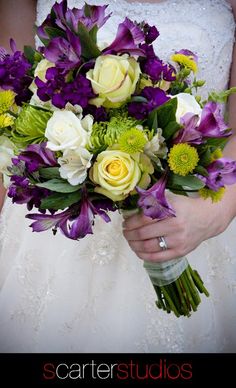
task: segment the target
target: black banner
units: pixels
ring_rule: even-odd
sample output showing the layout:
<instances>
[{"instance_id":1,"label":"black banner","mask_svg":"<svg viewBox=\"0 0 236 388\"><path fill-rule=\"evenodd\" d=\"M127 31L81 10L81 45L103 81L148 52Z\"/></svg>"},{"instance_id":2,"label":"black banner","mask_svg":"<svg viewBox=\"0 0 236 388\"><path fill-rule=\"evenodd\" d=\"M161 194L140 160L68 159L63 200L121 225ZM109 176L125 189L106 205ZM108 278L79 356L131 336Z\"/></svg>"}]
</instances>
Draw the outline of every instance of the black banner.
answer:
<instances>
[{"instance_id":1,"label":"black banner","mask_svg":"<svg viewBox=\"0 0 236 388\"><path fill-rule=\"evenodd\" d=\"M234 385L235 380L236 354L191 354L187 353L175 354L105 354L72 353L68 354L52 354L48 353L44 354L18 354L6 354L0 354L0 366L1 380L6 382L5 387L13 386L32 387L73 387L96 386L108 387L145 386L171 386L178 387L187 386L202 387L211 386L215 382L226 385L225 387Z\"/></svg>"}]
</instances>

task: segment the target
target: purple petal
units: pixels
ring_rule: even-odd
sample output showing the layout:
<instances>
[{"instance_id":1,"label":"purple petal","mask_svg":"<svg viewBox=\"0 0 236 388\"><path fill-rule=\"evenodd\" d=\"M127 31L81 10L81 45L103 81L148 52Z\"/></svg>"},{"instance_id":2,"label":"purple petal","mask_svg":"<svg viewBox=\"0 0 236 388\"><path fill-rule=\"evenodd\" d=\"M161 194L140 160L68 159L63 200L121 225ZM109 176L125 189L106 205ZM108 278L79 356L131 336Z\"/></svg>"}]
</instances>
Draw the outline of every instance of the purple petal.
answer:
<instances>
[{"instance_id":1,"label":"purple petal","mask_svg":"<svg viewBox=\"0 0 236 388\"><path fill-rule=\"evenodd\" d=\"M224 187L226 185L230 185L236 183L236 161L232 160L228 158L221 158L211 163L207 168L208 174L210 174L206 177L199 175L198 176L205 184L206 186L215 191L217 191L220 187Z\"/></svg>"},{"instance_id":2,"label":"purple petal","mask_svg":"<svg viewBox=\"0 0 236 388\"><path fill-rule=\"evenodd\" d=\"M177 136L173 139L173 143L177 144L178 143L186 143L191 144L198 145L202 143L202 134L198 131L197 126L197 124L199 119L198 115L195 115L191 113L186 113L180 120L183 127L179 132Z\"/></svg>"},{"instance_id":3,"label":"purple petal","mask_svg":"<svg viewBox=\"0 0 236 388\"><path fill-rule=\"evenodd\" d=\"M230 136L232 132L228 131L227 133L226 131L228 128L225 122L222 114L220 105L214 102L208 102L204 107L202 111L201 119L199 127L198 126L198 131L201 132L203 137L218 137L216 138Z\"/></svg>"},{"instance_id":4,"label":"purple petal","mask_svg":"<svg viewBox=\"0 0 236 388\"><path fill-rule=\"evenodd\" d=\"M65 38L59 37L52 39L49 44L45 49L44 53L46 58L50 61L65 69L69 69L79 65L80 63L81 48L79 38L74 37L71 33L67 32L70 37L70 41L74 44L73 45L68 41Z\"/></svg>"},{"instance_id":5,"label":"purple petal","mask_svg":"<svg viewBox=\"0 0 236 388\"><path fill-rule=\"evenodd\" d=\"M124 22L119 24L117 34L114 41L103 51L104 54L115 53L122 53L127 52L133 55L137 55L144 56L144 51L139 48L139 44L141 44L144 40L144 35L141 29L133 22L130 19L126 18Z\"/></svg>"},{"instance_id":6,"label":"purple petal","mask_svg":"<svg viewBox=\"0 0 236 388\"><path fill-rule=\"evenodd\" d=\"M166 102L171 98L169 97L168 97L164 91L159 88L150 87L146 87L141 91L141 96L145 98L147 102L131 102L128 106L128 110L130 115L138 119L139 120L141 120L147 117L150 112L159 106L163 105Z\"/></svg>"},{"instance_id":7,"label":"purple petal","mask_svg":"<svg viewBox=\"0 0 236 388\"><path fill-rule=\"evenodd\" d=\"M149 217L160 220L164 219L168 217L175 216L175 213L171 205L167 201L165 196L165 192L166 180L167 178L165 174L164 174L159 181L147 190L139 189L141 188L136 187L137 193L138 191L139 197L138 204L140 208L142 208L144 214Z\"/></svg>"},{"instance_id":8,"label":"purple petal","mask_svg":"<svg viewBox=\"0 0 236 388\"><path fill-rule=\"evenodd\" d=\"M144 27L145 39L145 43L150 44L154 41L156 40L159 35L159 32L155 26L151 26L147 24L146 23Z\"/></svg>"}]
</instances>

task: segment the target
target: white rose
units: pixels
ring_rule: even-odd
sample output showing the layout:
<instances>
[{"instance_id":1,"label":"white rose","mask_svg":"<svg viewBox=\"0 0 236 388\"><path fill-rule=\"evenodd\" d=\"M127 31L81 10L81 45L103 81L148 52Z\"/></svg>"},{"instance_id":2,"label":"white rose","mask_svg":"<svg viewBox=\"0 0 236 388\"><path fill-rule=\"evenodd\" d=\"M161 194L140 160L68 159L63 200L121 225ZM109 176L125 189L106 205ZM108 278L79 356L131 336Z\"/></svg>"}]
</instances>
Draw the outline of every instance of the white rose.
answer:
<instances>
[{"instance_id":1,"label":"white rose","mask_svg":"<svg viewBox=\"0 0 236 388\"><path fill-rule=\"evenodd\" d=\"M72 111L55 111L52 116L48 121L45 133L45 136L48 140L47 147L53 151L65 150L68 149L72 150L81 147L85 147L89 143L90 135L92 130L93 120L92 116L90 115L85 116L82 120L77 117Z\"/></svg>"},{"instance_id":2,"label":"white rose","mask_svg":"<svg viewBox=\"0 0 236 388\"><path fill-rule=\"evenodd\" d=\"M12 166L12 160L11 160L14 156L14 145L8 138L4 136L0 136L0 173L5 174L9 174L8 167Z\"/></svg>"},{"instance_id":3,"label":"white rose","mask_svg":"<svg viewBox=\"0 0 236 388\"><path fill-rule=\"evenodd\" d=\"M87 149L80 147L75 150L65 150L62 157L57 160L61 166L59 169L60 174L63 179L67 179L69 183L73 186L77 185L81 183L86 179L87 175L87 171L91 166L91 160L93 155L89 153Z\"/></svg>"},{"instance_id":4,"label":"white rose","mask_svg":"<svg viewBox=\"0 0 236 388\"><path fill-rule=\"evenodd\" d=\"M202 110L202 109L198 103L197 102L194 96L188 93L180 93L175 96L172 97L177 97L178 104L177 107L176 116L176 120L179 124L180 122L180 118L182 117L187 113L193 113L199 116L200 117Z\"/></svg>"}]
</instances>

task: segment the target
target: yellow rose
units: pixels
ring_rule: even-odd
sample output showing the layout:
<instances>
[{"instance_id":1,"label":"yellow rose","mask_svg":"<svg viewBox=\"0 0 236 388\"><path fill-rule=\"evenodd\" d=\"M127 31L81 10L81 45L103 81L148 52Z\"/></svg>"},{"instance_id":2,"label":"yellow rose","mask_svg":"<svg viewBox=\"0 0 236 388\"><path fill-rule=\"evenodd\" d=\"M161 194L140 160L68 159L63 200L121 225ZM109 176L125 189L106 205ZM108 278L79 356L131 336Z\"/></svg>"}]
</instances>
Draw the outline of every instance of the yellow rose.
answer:
<instances>
[{"instance_id":1,"label":"yellow rose","mask_svg":"<svg viewBox=\"0 0 236 388\"><path fill-rule=\"evenodd\" d=\"M108 108L118 108L134 93L139 76L141 72L138 62L133 58L125 54L121 56L111 55L105 55L99 56L96 60L94 69L91 69L86 75L91 82L93 90L99 97L90 100L90 103L99 107L101 105Z\"/></svg>"},{"instance_id":2,"label":"yellow rose","mask_svg":"<svg viewBox=\"0 0 236 388\"><path fill-rule=\"evenodd\" d=\"M100 186L95 187L95 191L106 196L114 201L119 201L124 199L135 187L138 183L141 177L141 171L137 162L128 154L119 150L108 150L100 153L97 158L93 166L90 171L90 178L94 183Z\"/></svg>"}]
</instances>

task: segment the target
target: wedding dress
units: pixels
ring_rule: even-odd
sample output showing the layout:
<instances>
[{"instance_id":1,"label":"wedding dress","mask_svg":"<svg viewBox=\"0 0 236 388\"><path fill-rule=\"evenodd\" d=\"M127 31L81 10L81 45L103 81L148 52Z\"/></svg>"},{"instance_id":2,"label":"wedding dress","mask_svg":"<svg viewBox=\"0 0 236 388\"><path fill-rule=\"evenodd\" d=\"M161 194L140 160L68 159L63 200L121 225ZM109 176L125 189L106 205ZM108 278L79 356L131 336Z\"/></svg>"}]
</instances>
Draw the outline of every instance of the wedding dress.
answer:
<instances>
[{"instance_id":1,"label":"wedding dress","mask_svg":"<svg viewBox=\"0 0 236 388\"><path fill-rule=\"evenodd\" d=\"M200 272L210 293L210 298L203 297L198 311L193 314L191 318L175 318L172 314L168 315L155 307L155 294L148 276L143 268L142 263L131 250L122 235L121 216L117 213L112 215L112 222L106 225L101 219L97 219L93 235L88 236L79 242L68 240L59 233L55 237L51 232L33 233L29 227L29 221L24 218L26 210L24 205L12 205L7 198L2 212L0 224L0 352L236 352L236 222L232 222L225 233L204 243L188 256L190 263ZM206 80L205 92L211 89L219 90L225 88L228 82L234 38L235 23L230 5L224 0L167 0L155 4L145 3L129 3L125 0L114 0L109 2L113 15L103 28L99 39L110 42L116 31L118 23L127 16L138 21L145 19L150 25L155 24L160 32L155 48L158 55L167 61L172 51L185 48L198 53L200 73L198 77ZM38 23L43 22L55 0L38 0ZM82 1L68 1L69 6L82 6ZM90 4L104 4L104 1L90 0Z\"/></svg>"}]
</instances>

